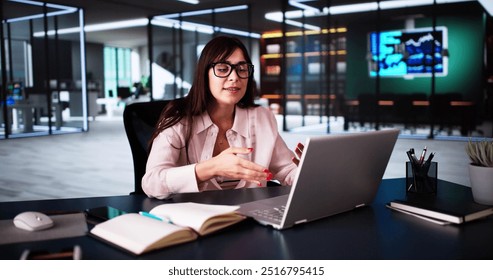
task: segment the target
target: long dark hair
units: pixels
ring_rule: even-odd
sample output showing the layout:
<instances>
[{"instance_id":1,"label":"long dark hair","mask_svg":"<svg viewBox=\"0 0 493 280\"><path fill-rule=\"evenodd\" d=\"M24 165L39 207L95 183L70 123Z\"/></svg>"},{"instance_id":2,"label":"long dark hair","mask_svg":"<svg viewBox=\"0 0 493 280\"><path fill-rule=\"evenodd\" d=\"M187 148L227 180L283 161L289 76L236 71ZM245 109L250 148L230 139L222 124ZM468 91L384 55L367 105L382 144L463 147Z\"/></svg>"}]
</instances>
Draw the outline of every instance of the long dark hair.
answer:
<instances>
[{"instance_id":1,"label":"long dark hair","mask_svg":"<svg viewBox=\"0 0 493 280\"><path fill-rule=\"evenodd\" d=\"M186 124L185 147L173 147L178 149L185 148L187 156L187 162L189 162L188 151L188 147L192 134L193 122L193 118L204 113L214 101L214 97L210 91L208 73L212 63L220 61L225 61L235 50L240 49L247 63L252 63L251 59L245 46L240 40L234 37L224 36L218 36L209 41L203 49L197 64L194 80L191 89L186 97L171 101L163 110L149 143L149 152L152 145L153 140L164 130L176 124L184 119ZM237 106L244 108L255 107L254 99L257 92L253 75L248 78L246 93L243 98L238 102Z\"/></svg>"}]
</instances>

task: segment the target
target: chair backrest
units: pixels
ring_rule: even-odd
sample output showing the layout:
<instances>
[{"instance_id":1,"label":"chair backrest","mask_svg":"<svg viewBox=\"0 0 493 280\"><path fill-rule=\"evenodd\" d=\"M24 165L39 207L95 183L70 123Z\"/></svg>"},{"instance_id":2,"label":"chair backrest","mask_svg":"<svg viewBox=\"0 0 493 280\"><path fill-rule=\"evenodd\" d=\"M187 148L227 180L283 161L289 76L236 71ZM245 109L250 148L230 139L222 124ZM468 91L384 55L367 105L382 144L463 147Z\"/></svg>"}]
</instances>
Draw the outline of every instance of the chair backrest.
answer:
<instances>
[{"instance_id":1,"label":"chair backrest","mask_svg":"<svg viewBox=\"0 0 493 280\"><path fill-rule=\"evenodd\" d=\"M128 98L132 96L132 92L131 92L129 87L117 87L117 96L122 99L124 99Z\"/></svg>"},{"instance_id":2,"label":"chair backrest","mask_svg":"<svg viewBox=\"0 0 493 280\"><path fill-rule=\"evenodd\" d=\"M163 109L170 100L161 100L157 101L132 103L126 106L123 115L124 126L131 149L134 167L134 185L135 187L134 194L143 194L141 180L145 173L146 165L148 157L148 144Z\"/></svg>"}]
</instances>

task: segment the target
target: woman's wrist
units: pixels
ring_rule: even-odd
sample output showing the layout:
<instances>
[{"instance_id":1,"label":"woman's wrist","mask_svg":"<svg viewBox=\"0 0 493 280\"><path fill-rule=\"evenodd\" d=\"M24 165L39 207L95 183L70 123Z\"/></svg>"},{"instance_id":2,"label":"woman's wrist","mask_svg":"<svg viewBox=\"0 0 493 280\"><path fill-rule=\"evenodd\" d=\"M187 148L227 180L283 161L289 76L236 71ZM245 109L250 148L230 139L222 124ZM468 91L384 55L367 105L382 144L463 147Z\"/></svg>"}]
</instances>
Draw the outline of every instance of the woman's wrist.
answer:
<instances>
[{"instance_id":1,"label":"woman's wrist","mask_svg":"<svg viewBox=\"0 0 493 280\"><path fill-rule=\"evenodd\" d=\"M195 173L198 184L206 181L214 177L213 165L210 163L210 159L196 164L195 169Z\"/></svg>"}]
</instances>

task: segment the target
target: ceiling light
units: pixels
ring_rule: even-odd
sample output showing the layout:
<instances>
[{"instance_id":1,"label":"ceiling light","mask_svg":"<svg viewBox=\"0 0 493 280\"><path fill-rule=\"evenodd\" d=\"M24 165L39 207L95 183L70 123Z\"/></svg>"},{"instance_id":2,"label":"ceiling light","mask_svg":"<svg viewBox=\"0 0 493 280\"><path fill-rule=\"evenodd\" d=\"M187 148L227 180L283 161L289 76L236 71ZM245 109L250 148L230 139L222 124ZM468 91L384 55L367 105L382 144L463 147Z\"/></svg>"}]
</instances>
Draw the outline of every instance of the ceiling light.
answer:
<instances>
[{"instance_id":1,"label":"ceiling light","mask_svg":"<svg viewBox=\"0 0 493 280\"><path fill-rule=\"evenodd\" d=\"M46 3L47 8L59 9L58 11L48 12L46 14L47 17L57 16L60 15L72 13L76 12L77 10L76 8L62 5ZM4 21L7 22L16 22L34 19L41 18L42 18L46 15L43 13L39 13L41 14L38 14L8 19ZM36 1L22 0L9 0L10 2L14 2L24 4L36 6L44 6L45 3Z\"/></svg>"},{"instance_id":2,"label":"ceiling light","mask_svg":"<svg viewBox=\"0 0 493 280\"><path fill-rule=\"evenodd\" d=\"M376 2L371 2L367 3L356 4L346 5L342 5L329 7L329 13L333 15L339 14L356 13L361 12L374 11L378 9L378 3Z\"/></svg>"},{"instance_id":3,"label":"ceiling light","mask_svg":"<svg viewBox=\"0 0 493 280\"><path fill-rule=\"evenodd\" d=\"M83 28L85 32L90 32L110 30L135 27L146 26L149 20L146 18L140 18L142 19L137 19L124 21L112 22L100 24L87 25ZM80 32L80 27L74 27L72 28L68 28L58 29L56 34L67 34ZM45 35L45 31L40 31L33 34L36 37L41 37ZM55 31L53 30L48 31L48 35L54 35Z\"/></svg>"},{"instance_id":4,"label":"ceiling light","mask_svg":"<svg viewBox=\"0 0 493 280\"><path fill-rule=\"evenodd\" d=\"M215 32L219 32L241 36L248 37L257 38L261 38L260 34L240 30L208 25L195 23L176 19L182 19L186 17L201 15L213 14L230 12L244 10L248 9L248 5L238 5L236 6L232 6L219 8L199 10L195 11L186 12L169 14L157 16L151 21L151 24L164 27L173 28L180 28L184 30L209 34L213 34Z\"/></svg>"},{"instance_id":5,"label":"ceiling light","mask_svg":"<svg viewBox=\"0 0 493 280\"><path fill-rule=\"evenodd\" d=\"M320 11L319 9L302 3L303 2L309 2L307 1L303 1L299 0L295 1L296 0L290 0L289 3L291 6L299 8L303 10L308 11L309 10L318 12Z\"/></svg>"},{"instance_id":6,"label":"ceiling light","mask_svg":"<svg viewBox=\"0 0 493 280\"><path fill-rule=\"evenodd\" d=\"M171 14L165 16L163 17L170 18L179 18L181 15L181 17L196 16L201 15L212 14L214 10L210 9L205 9L207 10L203 10L187 12Z\"/></svg>"},{"instance_id":7,"label":"ceiling light","mask_svg":"<svg viewBox=\"0 0 493 280\"><path fill-rule=\"evenodd\" d=\"M419 6L428 5L430 2L430 0L411 0L413 1L405 0L398 0L394 1L388 1L380 2L380 8L383 9L391 9L408 7ZM433 4L433 0L431 0L431 4Z\"/></svg>"},{"instance_id":8,"label":"ceiling light","mask_svg":"<svg viewBox=\"0 0 493 280\"><path fill-rule=\"evenodd\" d=\"M300 22L289 19L290 18L297 18L297 12L301 12L300 11L296 11L296 13L289 13L290 12L285 13L286 16L285 23L293 26L307 29L312 30L320 30L321 28L317 26L308 24L304 24ZM283 21L282 12L274 12L270 13L266 13L265 16L266 19L278 22L282 22ZM303 12L300 13L303 14Z\"/></svg>"},{"instance_id":9,"label":"ceiling light","mask_svg":"<svg viewBox=\"0 0 493 280\"><path fill-rule=\"evenodd\" d=\"M195 32L198 32L208 34L213 34L214 32L213 28L211 26L207 25L188 22L171 19L159 18L161 19L153 19L151 22L152 25L160 26L170 28L180 28L184 30Z\"/></svg>"},{"instance_id":10,"label":"ceiling light","mask_svg":"<svg viewBox=\"0 0 493 280\"><path fill-rule=\"evenodd\" d=\"M221 27L195 23L186 21L181 21L174 19L160 17L152 20L151 24L164 27L171 28L180 28L184 30L203 33L208 34L212 34L215 32L219 32L241 36L255 38L261 38L260 34L239 30Z\"/></svg>"},{"instance_id":11,"label":"ceiling light","mask_svg":"<svg viewBox=\"0 0 493 280\"><path fill-rule=\"evenodd\" d=\"M154 18L168 18L168 19L172 18L187 17L194 16L211 14L216 13L222 13L236 11L244 10L248 9L248 5L238 5L236 6L232 6L220 8L208 9L194 11L178 13L169 14L157 16Z\"/></svg>"},{"instance_id":12,"label":"ceiling light","mask_svg":"<svg viewBox=\"0 0 493 280\"><path fill-rule=\"evenodd\" d=\"M36 6L44 6L45 3L44 2L25 0L7 0L10 2L15 2L23 4L31 5ZM47 7L50 7L62 9L72 8L74 7L70 7L62 5L47 3L46 2Z\"/></svg>"},{"instance_id":13,"label":"ceiling light","mask_svg":"<svg viewBox=\"0 0 493 280\"><path fill-rule=\"evenodd\" d=\"M15 18L5 20L5 22L9 22L8 23L23 21L41 18L45 17L44 16L44 14L35 14L37 15L33 15ZM46 16L49 17L67 14L76 12L76 9L72 9L74 10L64 10L60 11L52 12L47 13Z\"/></svg>"},{"instance_id":14,"label":"ceiling light","mask_svg":"<svg viewBox=\"0 0 493 280\"><path fill-rule=\"evenodd\" d=\"M221 13L235 11L244 10L248 9L248 5L239 5L237 6L232 6L228 7L218 8L213 9L215 13Z\"/></svg>"},{"instance_id":15,"label":"ceiling light","mask_svg":"<svg viewBox=\"0 0 493 280\"><path fill-rule=\"evenodd\" d=\"M141 18L139 19L129 20L114 22L104 23L100 24L86 25L84 29L87 32L110 30L128 28L134 27L145 26L148 24L149 20L146 18Z\"/></svg>"},{"instance_id":16,"label":"ceiling light","mask_svg":"<svg viewBox=\"0 0 493 280\"><path fill-rule=\"evenodd\" d=\"M384 1L380 2L380 7L382 10L399 8L403 8L421 6L433 5L435 1L431 0L395 0L393 1ZM463 2L476 1L474 0L436 0L437 5L438 4L442 4L453 3Z\"/></svg>"},{"instance_id":17,"label":"ceiling light","mask_svg":"<svg viewBox=\"0 0 493 280\"><path fill-rule=\"evenodd\" d=\"M156 18L151 21L152 25L160 26L168 28L177 28L193 32L198 32L208 34L212 34L216 31L228 34L232 34L247 37L256 38L260 38L261 34L221 27L215 27L216 29L209 25L195 23L191 22L175 20L176 19ZM140 19L130 20L126 21L112 22L102 24L86 25L84 29L87 32L91 32L135 27L146 26L149 21L145 17ZM59 34L67 34L80 32L80 27L75 27L73 28L60 29L56 32ZM44 31L39 32L35 32L34 37L41 37L45 35ZM47 32L49 36L55 35L54 29Z\"/></svg>"},{"instance_id":18,"label":"ceiling light","mask_svg":"<svg viewBox=\"0 0 493 280\"><path fill-rule=\"evenodd\" d=\"M176 1L184 2L190 4L199 4L199 1L197 0L178 0Z\"/></svg>"},{"instance_id":19,"label":"ceiling light","mask_svg":"<svg viewBox=\"0 0 493 280\"><path fill-rule=\"evenodd\" d=\"M236 35L245 37L249 37L258 39L261 38L261 35L257 33L253 33L239 30L232 29L220 27L218 29L219 33L220 32L228 34Z\"/></svg>"},{"instance_id":20,"label":"ceiling light","mask_svg":"<svg viewBox=\"0 0 493 280\"><path fill-rule=\"evenodd\" d=\"M289 3L293 6L297 6L303 10L287 11L284 15L286 19L298 19L303 17L308 17L325 16L329 14L343 14L363 12L376 11L379 7L383 10L430 5L434 5L434 0L394 0L375 2L370 2L346 5L340 5L328 7L325 7L320 10L309 6L299 2L308 2L309 0L304 1L300 0L296 1L292 0ZM282 22L282 12L271 12L265 14L265 18L273 21ZM442 4L477 1L477 0L435 0L437 4ZM491 0L478 0L484 6L487 11L490 6L490 11L493 12L493 5Z\"/></svg>"}]
</instances>

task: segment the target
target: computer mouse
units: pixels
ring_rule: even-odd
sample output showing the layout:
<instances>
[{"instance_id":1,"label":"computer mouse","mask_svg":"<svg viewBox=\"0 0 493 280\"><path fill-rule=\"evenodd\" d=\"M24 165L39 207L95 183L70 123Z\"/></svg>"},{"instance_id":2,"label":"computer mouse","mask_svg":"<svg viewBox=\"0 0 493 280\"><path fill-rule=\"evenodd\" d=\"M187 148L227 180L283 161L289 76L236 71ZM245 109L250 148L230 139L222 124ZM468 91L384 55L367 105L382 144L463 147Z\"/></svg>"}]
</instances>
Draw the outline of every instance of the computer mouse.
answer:
<instances>
[{"instance_id":1,"label":"computer mouse","mask_svg":"<svg viewBox=\"0 0 493 280\"><path fill-rule=\"evenodd\" d=\"M13 220L14 225L18 228L29 231L37 231L50 228L54 225L53 221L50 217L45 214L39 212L29 211L27 212L23 212L17 215Z\"/></svg>"}]
</instances>

